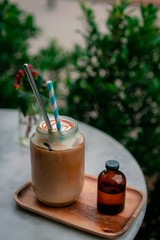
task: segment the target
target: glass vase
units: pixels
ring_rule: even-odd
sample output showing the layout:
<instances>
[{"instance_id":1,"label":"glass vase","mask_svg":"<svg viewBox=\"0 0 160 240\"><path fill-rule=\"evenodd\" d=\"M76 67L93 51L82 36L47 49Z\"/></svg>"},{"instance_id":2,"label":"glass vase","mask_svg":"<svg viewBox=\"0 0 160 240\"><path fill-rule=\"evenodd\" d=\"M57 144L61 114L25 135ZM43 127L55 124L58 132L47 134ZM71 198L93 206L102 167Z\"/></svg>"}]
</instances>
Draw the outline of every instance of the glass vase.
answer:
<instances>
[{"instance_id":1,"label":"glass vase","mask_svg":"<svg viewBox=\"0 0 160 240\"><path fill-rule=\"evenodd\" d=\"M19 125L19 141L21 145L25 146L29 146L30 142L30 138L35 131L38 122L41 118L40 111L39 113L38 107L36 103L32 103L34 104L31 104L28 110L26 115L24 117L24 115L20 109L18 109Z\"/></svg>"}]
</instances>

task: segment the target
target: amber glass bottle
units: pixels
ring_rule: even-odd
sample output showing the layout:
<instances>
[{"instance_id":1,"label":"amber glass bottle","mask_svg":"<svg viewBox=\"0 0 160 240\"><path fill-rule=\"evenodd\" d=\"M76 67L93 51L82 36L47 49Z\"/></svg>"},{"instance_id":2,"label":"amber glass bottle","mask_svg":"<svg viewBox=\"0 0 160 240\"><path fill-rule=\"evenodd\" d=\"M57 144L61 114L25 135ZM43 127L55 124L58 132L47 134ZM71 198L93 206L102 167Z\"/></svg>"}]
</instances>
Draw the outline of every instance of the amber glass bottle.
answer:
<instances>
[{"instance_id":1,"label":"amber glass bottle","mask_svg":"<svg viewBox=\"0 0 160 240\"><path fill-rule=\"evenodd\" d=\"M115 160L108 160L110 161L106 161L105 165L106 169L99 174L98 179L97 200L97 205L98 211L104 214L114 215L115 214L119 213L124 209L125 203L126 182L126 178L124 174L120 171L118 170L119 168L119 162Z\"/></svg>"}]
</instances>

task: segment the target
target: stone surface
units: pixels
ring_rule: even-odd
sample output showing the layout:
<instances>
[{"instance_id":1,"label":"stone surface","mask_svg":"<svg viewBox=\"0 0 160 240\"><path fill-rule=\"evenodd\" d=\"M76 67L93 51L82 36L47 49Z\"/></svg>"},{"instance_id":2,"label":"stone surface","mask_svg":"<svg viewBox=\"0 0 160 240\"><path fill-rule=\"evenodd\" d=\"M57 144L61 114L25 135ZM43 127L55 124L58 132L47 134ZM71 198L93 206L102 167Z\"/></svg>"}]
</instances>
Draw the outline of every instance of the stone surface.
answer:
<instances>
[{"instance_id":1,"label":"stone surface","mask_svg":"<svg viewBox=\"0 0 160 240\"><path fill-rule=\"evenodd\" d=\"M27 181L31 178L30 171L30 159L29 148L20 146L18 138L18 114L16 110L1 110L0 111L0 178L1 176L0 185L0 191L1 195L0 200L0 211L1 215L0 220L0 239L6 240L10 239L27 240L48 240L52 239L57 240L80 240L85 239L87 240L102 239L97 237L50 220L44 218L26 211L17 206L13 198L14 192ZM83 123L79 123L79 130L85 135L86 141L86 149L85 172L96 176L103 170L105 161L109 159L115 159L119 161L121 169L126 175L128 185L133 186L143 191L147 194L146 186L143 174L137 162L133 157L122 145L106 134L98 130ZM146 206L144 207L128 231L117 239L120 240L133 240L139 229L144 217Z\"/></svg>"}]
</instances>

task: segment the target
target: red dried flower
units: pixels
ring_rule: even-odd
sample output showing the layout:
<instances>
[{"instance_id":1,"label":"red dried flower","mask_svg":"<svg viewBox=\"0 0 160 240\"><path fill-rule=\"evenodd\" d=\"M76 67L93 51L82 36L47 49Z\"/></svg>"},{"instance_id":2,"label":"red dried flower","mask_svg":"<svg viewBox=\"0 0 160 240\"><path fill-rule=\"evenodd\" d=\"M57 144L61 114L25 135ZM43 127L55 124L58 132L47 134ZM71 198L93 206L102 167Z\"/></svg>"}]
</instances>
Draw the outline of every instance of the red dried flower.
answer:
<instances>
[{"instance_id":1,"label":"red dried flower","mask_svg":"<svg viewBox=\"0 0 160 240\"><path fill-rule=\"evenodd\" d=\"M18 69L18 73L20 76L24 75L24 71L20 69L19 71Z\"/></svg>"},{"instance_id":2,"label":"red dried flower","mask_svg":"<svg viewBox=\"0 0 160 240\"><path fill-rule=\"evenodd\" d=\"M26 90L26 92L30 91L32 92L31 88L28 81L27 77L24 70L23 69L19 69L17 72L17 73L14 79L13 86L15 89L25 92ZM28 64L29 67L32 73L33 77L39 84L39 88L41 89L42 85L40 73L35 69L33 68L31 64Z\"/></svg>"},{"instance_id":3,"label":"red dried flower","mask_svg":"<svg viewBox=\"0 0 160 240\"><path fill-rule=\"evenodd\" d=\"M30 64L28 64L28 67L31 69L34 67Z\"/></svg>"},{"instance_id":4,"label":"red dried flower","mask_svg":"<svg viewBox=\"0 0 160 240\"><path fill-rule=\"evenodd\" d=\"M18 83L19 84L21 80L21 75L17 74L15 77L16 83Z\"/></svg>"},{"instance_id":5,"label":"red dried flower","mask_svg":"<svg viewBox=\"0 0 160 240\"><path fill-rule=\"evenodd\" d=\"M36 77L39 75L38 71L34 70L33 69L32 74L35 78Z\"/></svg>"},{"instance_id":6,"label":"red dried flower","mask_svg":"<svg viewBox=\"0 0 160 240\"><path fill-rule=\"evenodd\" d=\"M24 115L29 114L28 110L30 107L31 103L30 98L32 98L33 94L33 92L28 80L28 78L23 69L18 69L13 81L13 87L16 91L16 96L18 100L17 103L19 108L23 113ZM37 70L33 68L31 64L28 64L29 67L34 79L35 80L39 91L41 95L46 95L46 88L47 87L43 88L44 81L41 75ZM34 109L30 110L32 111L33 110L34 112Z\"/></svg>"},{"instance_id":7,"label":"red dried flower","mask_svg":"<svg viewBox=\"0 0 160 240\"><path fill-rule=\"evenodd\" d=\"M14 83L13 86L15 89L19 89L20 85L18 83Z\"/></svg>"}]
</instances>

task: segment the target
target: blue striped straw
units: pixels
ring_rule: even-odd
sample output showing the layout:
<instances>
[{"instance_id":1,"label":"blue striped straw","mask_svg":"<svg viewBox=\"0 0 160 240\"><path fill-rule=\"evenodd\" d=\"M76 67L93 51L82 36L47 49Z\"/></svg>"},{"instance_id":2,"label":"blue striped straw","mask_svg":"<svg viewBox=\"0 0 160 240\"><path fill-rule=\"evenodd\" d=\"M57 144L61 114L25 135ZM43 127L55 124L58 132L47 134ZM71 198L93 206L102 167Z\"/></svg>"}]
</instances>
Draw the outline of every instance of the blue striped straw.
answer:
<instances>
[{"instance_id":1,"label":"blue striped straw","mask_svg":"<svg viewBox=\"0 0 160 240\"><path fill-rule=\"evenodd\" d=\"M49 95L51 103L53 109L53 113L55 118L57 129L59 131L61 131L61 125L59 117L58 109L56 101L56 98L54 92L52 81L47 81L48 91L49 89Z\"/></svg>"}]
</instances>

